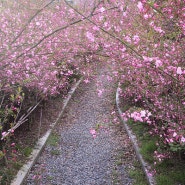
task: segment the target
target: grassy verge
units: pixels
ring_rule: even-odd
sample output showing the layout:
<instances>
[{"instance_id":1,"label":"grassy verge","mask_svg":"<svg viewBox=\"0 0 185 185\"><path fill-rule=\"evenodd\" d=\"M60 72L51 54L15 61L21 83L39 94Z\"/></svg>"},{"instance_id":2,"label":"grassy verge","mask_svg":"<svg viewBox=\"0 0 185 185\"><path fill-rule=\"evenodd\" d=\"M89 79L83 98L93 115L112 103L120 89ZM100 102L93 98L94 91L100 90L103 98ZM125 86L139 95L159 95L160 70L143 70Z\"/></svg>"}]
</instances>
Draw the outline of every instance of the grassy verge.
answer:
<instances>
[{"instance_id":1,"label":"grassy verge","mask_svg":"<svg viewBox=\"0 0 185 185\"><path fill-rule=\"evenodd\" d=\"M152 137L152 136L148 134L148 128L147 124L139 122L134 122L130 119L127 123L131 128L134 134L136 135L140 149L140 153L141 153L145 161L147 161L152 167L156 172L155 176L157 185L185 185L185 160L174 157L163 161L154 165L155 160L153 156L154 156L154 152L157 148L155 144L158 139L157 137ZM144 185L144 181L143 183L141 179L142 175L142 172L137 168L130 171L130 175L135 179L135 184L140 185ZM128 102L127 103L123 109L124 110L130 108Z\"/></svg>"}]
</instances>

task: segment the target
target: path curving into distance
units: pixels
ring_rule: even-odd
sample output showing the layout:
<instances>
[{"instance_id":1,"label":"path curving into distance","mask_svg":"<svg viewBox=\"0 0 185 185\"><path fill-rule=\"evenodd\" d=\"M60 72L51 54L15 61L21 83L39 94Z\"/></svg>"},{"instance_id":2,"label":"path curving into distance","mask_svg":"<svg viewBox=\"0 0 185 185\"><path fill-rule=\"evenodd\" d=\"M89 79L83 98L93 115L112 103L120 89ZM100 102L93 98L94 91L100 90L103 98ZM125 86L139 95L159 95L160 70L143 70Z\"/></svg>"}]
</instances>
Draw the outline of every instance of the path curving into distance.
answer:
<instances>
[{"instance_id":1,"label":"path curving into distance","mask_svg":"<svg viewBox=\"0 0 185 185\"><path fill-rule=\"evenodd\" d=\"M60 122L55 129L54 133L51 137L51 142L47 145L29 174L24 184L29 185L39 184L48 185L131 185L133 180L129 178L127 169L132 168L132 164L135 159L135 155L132 148L130 141L122 125L114 111L115 107L115 93L117 85L115 80L110 81L110 77L107 76L107 70L101 69L89 83L82 82L66 109L66 110ZM94 129L96 129L96 133L94 135Z\"/></svg>"}]
</instances>

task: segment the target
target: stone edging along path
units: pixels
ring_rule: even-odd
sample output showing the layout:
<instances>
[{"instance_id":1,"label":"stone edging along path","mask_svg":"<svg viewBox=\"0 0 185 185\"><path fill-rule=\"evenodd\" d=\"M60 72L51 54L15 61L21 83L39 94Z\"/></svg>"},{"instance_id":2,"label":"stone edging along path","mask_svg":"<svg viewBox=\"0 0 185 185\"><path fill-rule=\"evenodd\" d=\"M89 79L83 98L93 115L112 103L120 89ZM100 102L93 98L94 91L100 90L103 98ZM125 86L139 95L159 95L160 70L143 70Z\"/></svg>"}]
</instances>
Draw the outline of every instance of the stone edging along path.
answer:
<instances>
[{"instance_id":1,"label":"stone edging along path","mask_svg":"<svg viewBox=\"0 0 185 185\"><path fill-rule=\"evenodd\" d=\"M55 122L50 125L50 128L43 137L39 139L29 158L27 163L19 170L15 178L12 180L11 185L19 185L23 184L24 181L27 175L34 164L39 156L45 145L47 140L49 137L52 131L55 126L59 121L64 112L65 109L68 104L68 103L76 90L82 81L83 79L83 77L82 76L78 82L72 87L68 94L66 99L64 99L64 103L60 113L59 114Z\"/></svg>"},{"instance_id":2,"label":"stone edging along path","mask_svg":"<svg viewBox=\"0 0 185 185\"><path fill-rule=\"evenodd\" d=\"M121 116L123 112L122 113L121 109L119 105L120 104L119 93L120 85L119 83L116 93L116 104L119 114L119 116L124 125L126 131L132 143L138 159L141 164L143 170L147 179L149 185L154 185L156 184L155 181L154 177L149 175L149 168L150 168L149 166L144 160L142 156L139 151L139 145L138 147L136 136L134 135L129 127L125 121L124 121L122 116Z\"/></svg>"}]
</instances>

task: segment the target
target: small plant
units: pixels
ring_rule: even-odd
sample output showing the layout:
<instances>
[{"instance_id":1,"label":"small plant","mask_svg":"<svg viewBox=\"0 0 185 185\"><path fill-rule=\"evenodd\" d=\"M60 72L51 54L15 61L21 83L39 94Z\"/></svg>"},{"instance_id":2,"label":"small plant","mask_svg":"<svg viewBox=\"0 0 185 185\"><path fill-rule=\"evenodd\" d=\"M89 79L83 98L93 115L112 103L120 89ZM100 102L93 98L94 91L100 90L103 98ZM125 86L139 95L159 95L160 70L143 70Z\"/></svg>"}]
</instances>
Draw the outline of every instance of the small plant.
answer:
<instances>
[{"instance_id":1,"label":"small plant","mask_svg":"<svg viewBox=\"0 0 185 185\"><path fill-rule=\"evenodd\" d=\"M52 133L48 139L47 144L51 146L57 146L60 138L59 139L59 135L56 133Z\"/></svg>"},{"instance_id":2,"label":"small plant","mask_svg":"<svg viewBox=\"0 0 185 185\"><path fill-rule=\"evenodd\" d=\"M27 147L23 149L23 152L24 156L29 157L33 149L29 147Z\"/></svg>"},{"instance_id":3,"label":"small plant","mask_svg":"<svg viewBox=\"0 0 185 185\"><path fill-rule=\"evenodd\" d=\"M123 164L122 159L116 160L116 163L114 163L118 166L122 165Z\"/></svg>"},{"instance_id":4,"label":"small plant","mask_svg":"<svg viewBox=\"0 0 185 185\"><path fill-rule=\"evenodd\" d=\"M49 153L51 153L51 155L60 155L61 151L60 153L60 150L53 150Z\"/></svg>"},{"instance_id":5,"label":"small plant","mask_svg":"<svg viewBox=\"0 0 185 185\"><path fill-rule=\"evenodd\" d=\"M120 183L119 176L117 169L113 169L112 172L113 185L118 185L116 184Z\"/></svg>"}]
</instances>

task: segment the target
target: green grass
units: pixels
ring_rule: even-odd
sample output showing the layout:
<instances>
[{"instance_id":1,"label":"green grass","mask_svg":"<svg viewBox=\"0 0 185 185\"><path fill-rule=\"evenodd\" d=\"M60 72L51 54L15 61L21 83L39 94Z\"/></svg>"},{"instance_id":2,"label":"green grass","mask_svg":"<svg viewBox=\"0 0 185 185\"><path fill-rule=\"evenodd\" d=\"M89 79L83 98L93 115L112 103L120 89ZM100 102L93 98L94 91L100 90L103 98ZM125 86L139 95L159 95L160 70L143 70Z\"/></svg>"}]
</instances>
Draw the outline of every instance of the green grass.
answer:
<instances>
[{"instance_id":1,"label":"green grass","mask_svg":"<svg viewBox=\"0 0 185 185\"><path fill-rule=\"evenodd\" d=\"M8 166L6 166L2 163L1 165L0 163L0 185L6 185L10 184L11 181L19 169L22 167L23 163L19 161L21 160L20 159L16 161L8 161ZM33 149L33 148L29 146L25 147L19 144L16 144L15 149L20 153L22 157L29 157ZM57 146L60 138L56 133L52 133L49 138L47 142L47 144L51 145L52 146ZM55 149L51 151L51 155L60 155L60 151Z\"/></svg>"},{"instance_id":2,"label":"green grass","mask_svg":"<svg viewBox=\"0 0 185 185\"><path fill-rule=\"evenodd\" d=\"M135 161L134 164L134 169L131 169L129 172L130 177L134 179L133 185L146 185L148 184L144 173L141 166L138 161Z\"/></svg>"},{"instance_id":3,"label":"green grass","mask_svg":"<svg viewBox=\"0 0 185 185\"><path fill-rule=\"evenodd\" d=\"M128 123L130 127L131 127L133 132L134 132L138 139L141 147L140 148L140 152L144 158L146 160L150 163L153 163L154 161L153 155L155 150L157 149L156 144L156 138L153 137L153 138L148 134L147 125L144 123L136 122L136 123L131 120L129 120Z\"/></svg>"},{"instance_id":4,"label":"green grass","mask_svg":"<svg viewBox=\"0 0 185 185\"><path fill-rule=\"evenodd\" d=\"M48 145L53 146L57 146L60 138L58 134L56 133L52 133L49 137L47 143Z\"/></svg>"},{"instance_id":5,"label":"green grass","mask_svg":"<svg viewBox=\"0 0 185 185\"><path fill-rule=\"evenodd\" d=\"M1 166L0 173L0 184L2 185L6 185L10 184L10 183L13 178L13 174L14 176L13 170L8 168L7 166L7 168L5 167L2 168Z\"/></svg>"},{"instance_id":6,"label":"green grass","mask_svg":"<svg viewBox=\"0 0 185 185\"><path fill-rule=\"evenodd\" d=\"M154 152L157 148L155 143L157 142L154 140L150 140L148 141L144 141L142 142L142 146L140 152L143 156L145 160L146 160L150 163L153 163L154 159L153 156Z\"/></svg>"},{"instance_id":7,"label":"green grass","mask_svg":"<svg viewBox=\"0 0 185 185\"><path fill-rule=\"evenodd\" d=\"M12 166L15 170L18 170L24 165L20 162L14 162L13 161Z\"/></svg>"},{"instance_id":8,"label":"green grass","mask_svg":"<svg viewBox=\"0 0 185 185\"><path fill-rule=\"evenodd\" d=\"M170 180L168 176L164 175L159 175L156 180L157 181L157 185L174 185L173 181L171 179Z\"/></svg>"},{"instance_id":9,"label":"green grass","mask_svg":"<svg viewBox=\"0 0 185 185\"><path fill-rule=\"evenodd\" d=\"M27 147L23 149L23 152L24 156L29 157L33 149L31 147Z\"/></svg>"},{"instance_id":10,"label":"green grass","mask_svg":"<svg viewBox=\"0 0 185 185\"><path fill-rule=\"evenodd\" d=\"M49 181L54 179L54 177L52 176L47 176L47 178Z\"/></svg>"},{"instance_id":11,"label":"green grass","mask_svg":"<svg viewBox=\"0 0 185 185\"><path fill-rule=\"evenodd\" d=\"M115 185L120 184L119 175L117 170L115 169L113 169L112 172L113 185Z\"/></svg>"},{"instance_id":12,"label":"green grass","mask_svg":"<svg viewBox=\"0 0 185 185\"><path fill-rule=\"evenodd\" d=\"M14 156L15 155L10 152L8 155L9 160L6 162L8 162L7 165L1 161L3 161L3 159L0 160L0 183L1 185L5 185L10 184L11 181L16 174L19 169L23 166L23 163L24 161L21 162L21 159L25 157L29 157L32 151L32 148L30 147L25 147L25 148L20 144L16 144L15 149L19 154L21 156L17 157L16 156L16 161L12 160Z\"/></svg>"},{"instance_id":13,"label":"green grass","mask_svg":"<svg viewBox=\"0 0 185 185\"><path fill-rule=\"evenodd\" d=\"M33 151L33 147L30 146L24 147L19 144L16 144L16 145L15 149L20 152L23 156L28 157L30 156L32 151Z\"/></svg>"},{"instance_id":14,"label":"green grass","mask_svg":"<svg viewBox=\"0 0 185 185\"><path fill-rule=\"evenodd\" d=\"M140 170L131 170L133 171L129 171L131 172L129 173L132 178L136 180L133 182L133 185L147 185L147 182L144 181L146 181L145 178Z\"/></svg>"},{"instance_id":15,"label":"green grass","mask_svg":"<svg viewBox=\"0 0 185 185\"><path fill-rule=\"evenodd\" d=\"M156 166L156 169L158 172L159 173L156 179L157 183L157 185L177 185L181 184L184 185L185 183L185 163L184 165L183 161L179 161L171 159L166 159L161 163Z\"/></svg>"},{"instance_id":16,"label":"green grass","mask_svg":"<svg viewBox=\"0 0 185 185\"><path fill-rule=\"evenodd\" d=\"M118 160L114 163L118 166L122 165L123 163L121 159Z\"/></svg>"},{"instance_id":17,"label":"green grass","mask_svg":"<svg viewBox=\"0 0 185 185\"><path fill-rule=\"evenodd\" d=\"M53 150L49 153L51 153L51 155L60 155L61 151L60 153L60 150Z\"/></svg>"},{"instance_id":18,"label":"green grass","mask_svg":"<svg viewBox=\"0 0 185 185\"><path fill-rule=\"evenodd\" d=\"M12 180L16 173L23 165L24 164L18 161L12 162L14 161L9 161L8 166L2 165L0 167L0 184L2 185L6 185L10 184L11 180Z\"/></svg>"}]
</instances>

